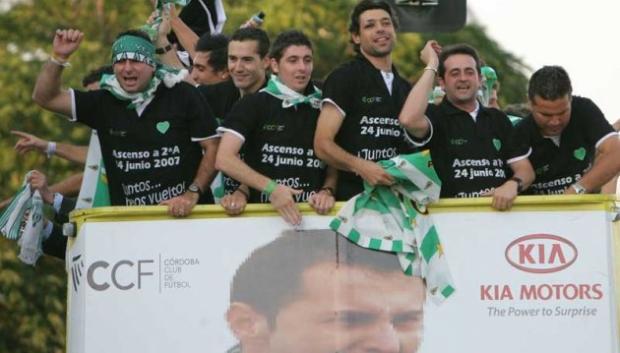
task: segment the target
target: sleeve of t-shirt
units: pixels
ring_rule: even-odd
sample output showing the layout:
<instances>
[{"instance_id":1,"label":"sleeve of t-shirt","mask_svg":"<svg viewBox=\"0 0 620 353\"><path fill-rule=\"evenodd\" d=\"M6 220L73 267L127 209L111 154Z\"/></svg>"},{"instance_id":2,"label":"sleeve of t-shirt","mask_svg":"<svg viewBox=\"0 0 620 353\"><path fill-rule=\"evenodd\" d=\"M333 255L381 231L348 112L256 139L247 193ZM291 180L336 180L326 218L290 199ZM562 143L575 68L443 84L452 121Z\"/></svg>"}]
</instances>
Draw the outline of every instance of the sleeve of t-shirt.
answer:
<instances>
[{"instance_id":1,"label":"sleeve of t-shirt","mask_svg":"<svg viewBox=\"0 0 620 353\"><path fill-rule=\"evenodd\" d=\"M198 90L190 85L187 85L188 103L189 121L190 133L192 141L200 141L212 138L218 138L217 129L217 122L207 102Z\"/></svg>"},{"instance_id":2,"label":"sleeve of t-shirt","mask_svg":"<svg viewBox=\"0 0 620 353\"><path fill-rule=\"evenodd\" d=\"M353 87L351 87L351 83L354 76L350 71L345 68L338 68L329 75L324 84L323 91L323 97L322 104L334 104L344 117L348 112L352 111L353 98Z\"/></svg>"},{"instance_id":3,"label":"sleeve of t-shirt","mask_svg":"<svg viewBox=\"0 0 620 353\"><path fill-rule=\"evenodd\" d=\"M240 100L234 104L231 110L227 115L218 131L219 133L231 132L245 142L248 136L251 136L256 127L259 123L260 112L260 108L264 106L265 102L261 102L260 97L260 93L245 96Z\"/></svg>"},{"instance_id":4,"label":"sleeve of t-shirt","mask_svg":"<svg viewBox=\"0 0 620 353\"><path fill-rule=\"evenodd\" d=\"M579 116L583 125L581 126L580 130L586 133L587 140L598 148L601 143L608 137L617 135L611 124L607 121L604 115L594 102L586 98L576 98L573 99L581 99L581 104L575 104L574 107L575 111L572 112L573 116Z\"/></svg>"},{"instance_id":5,"label":"sleeve of t-shirt","mask_svg":"<svg viewBox=\"0 0 620 353\"><path fill-rule=\"evenodd\" d=\"M429 130L426 136L422 138L418 138L412 135L405 128L405 139L411 144L415 147L423 147L427 146L430 142L434 134L436 127L440 123L436 116L436 113L438 109L437 105L429 104L426 110L424 119L426 119L429 123Z\"/></svg>"},{"instance_id":6,"label":"sleeve of t-shirt","mask_svg":"<svg viewBox=\"0 0 620 353\"><path fill-rule=\"evenodd\" d=\"M530 156L531 150L529 135L524 121L521 122L522 127L520 128L513 126L505 113L497 111L497 117L492 117L500 124L500 128L505 132L504 142L505 148L502 149L503 158L507 161L508 164L517 162Z\"/></svg>"},{"instance_id":7,"label":"sleeve of t-shirt","mask_svg":"<svg viewBox=\"0 0 620 353\"><path fill-rule=\"evenodd\" d=\"M102 103L105 96L108 92L104 90L88 91L82 91L73 89L71 92L73 101L72 104L72 115L71 120L83 123L94 129L98 129L100 124L105 120L98 117L102 109Z\"/></svg>"}]
</instances>

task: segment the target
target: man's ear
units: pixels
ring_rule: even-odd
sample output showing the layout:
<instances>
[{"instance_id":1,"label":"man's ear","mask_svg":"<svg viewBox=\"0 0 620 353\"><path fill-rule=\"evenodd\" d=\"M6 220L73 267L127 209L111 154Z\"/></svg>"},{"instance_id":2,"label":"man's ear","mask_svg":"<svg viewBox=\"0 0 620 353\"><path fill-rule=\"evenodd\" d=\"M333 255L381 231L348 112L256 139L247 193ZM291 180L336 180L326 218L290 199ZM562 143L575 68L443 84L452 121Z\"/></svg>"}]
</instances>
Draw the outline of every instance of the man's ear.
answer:
<instances>
[{"instance_id":1,"label":"man's ear","mask_svg":"<svg viewBox=\"0 0 620 353\"><path fill-rule=\"evenodd\" d=\"M271 64L271 60L273 60L268 56L270 55L265 55L265 56L262 60L263 67L266 71L267 70L270 68Z\"/></svg>"},{"instance_id":2,"label":"man's ear","mask_svg":"<svg viewBox=\"0 0 620 353\"><path fill-rule=\"evenodd\" d=\"M270 58L270 64L271 72L275 74L278 74L279 72L279 66L278 61L272 58L271 60Z\"/></svg>"},{"instance_id":3,"label":"man's ear","mask_svg":"<svg viewBox=\"0 0 620 353\"><path fill-rule=\"evenodd\" d=\"M361 42L359 33L351 33L351 38L354 44L359 45L360 43Z\"/></svg>"},{"instance_id":4,"label":"man's ear","mask_svg":"<svg viewBox=\"0 0 620 353\"><path fill-rule=\"evenodd\" d=\"M242 343L267 337L269 333L269 325L265 316L257 312L254 308L247 304L239 302L232 302L226 314L227 321L231 330L237 339Z\"/></svg>"}]
</instances>

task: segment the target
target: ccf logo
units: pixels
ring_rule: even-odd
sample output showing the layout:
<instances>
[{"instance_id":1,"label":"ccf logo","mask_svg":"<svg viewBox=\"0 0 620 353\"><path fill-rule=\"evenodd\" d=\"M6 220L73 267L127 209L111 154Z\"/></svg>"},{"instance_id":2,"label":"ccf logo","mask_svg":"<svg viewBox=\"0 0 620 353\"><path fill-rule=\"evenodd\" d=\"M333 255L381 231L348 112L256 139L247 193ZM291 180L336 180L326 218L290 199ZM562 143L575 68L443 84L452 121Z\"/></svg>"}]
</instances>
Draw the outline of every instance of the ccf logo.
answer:
<instances>
[{"instance_id":1,"label":"ccf logo","mask_svg":"<svg viewBox=\"0 0 620 353\"><path fill-rule=\"evenodd\" d=\"M561 271L572 265L576 260L578 256L578 252L576 246L568 240L557 235L545 234L532 234L519 237L508 245L505 251L505 257L509 264L522 271L533 273L549 273Z\"/></svg>"},{"instance_id":2,"label":"ccf logo","mask_svg":"<svg viewBox=\"0 0 620 353\"><path fill-rule=\"evenodd\" d=\"M154 260L150 259L142 259L135 262L125 259L114 263L110 263L106 261L97 261L92 263L88 268L86 272L86 279L89 286L96 291L104 291L114 286L116 289L126 291L134 288L141 289L144 277L154 276L153 268L154 264Z\"/></svg>"}]
</instances>

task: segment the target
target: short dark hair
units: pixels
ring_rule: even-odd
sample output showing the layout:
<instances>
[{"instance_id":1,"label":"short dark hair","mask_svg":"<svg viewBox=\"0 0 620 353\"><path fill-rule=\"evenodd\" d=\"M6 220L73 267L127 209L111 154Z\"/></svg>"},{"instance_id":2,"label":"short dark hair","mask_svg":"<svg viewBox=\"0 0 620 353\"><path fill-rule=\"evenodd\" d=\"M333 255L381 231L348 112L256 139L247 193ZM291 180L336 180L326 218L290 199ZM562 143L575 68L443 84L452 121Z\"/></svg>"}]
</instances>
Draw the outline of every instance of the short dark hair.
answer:
<instances>
[{"instance_id":1,"label":"short dark hair","mask_svg":"<svg viewBox=\"0 0 620 353\"><path fill-rule=\"evenodd\" d=\"M204 33L199 39L196 45L195 50L198 52L209 52L208 64L215 72L227 70L227 49L229 41L228 37L222 34L218 34Z\"/></svg>"},{"instance_id":2,"label":"short dark hair","mask_svg":"<svg viewBox=\"0 0 620 353\"><path fill-rule=\"evenodd\" d=\"M448 46L442 50L439 56L438 77L444 78L446 70L445 66L445 62L449 57L454 55L461 54L471 56L475 60L477 72L480 74L481 72L481 62L480 58L476 49L466 44L456 44L454 45Z\"/></svg>"},{"instance_id":3,"label":"short dark hair","mask_svg":"<svg viewBox=\"0 0 620 353\"><path fill-rule=\"evenodd\" d=\"M127 30L120 33L116 36L116 40L123 36L128 35L142 38L152 43L151 39L147 33L141 30L135 29L129 29L131 30Z\"/></svg>"},{"instance_id":4,"label":"short dark hair","mask_svg":"<svg viewBox=\"0 0 620 353\"><path fill-rule=\"evenodd\" d=\"M538 70L531 76L528 87L528 97L533 102L535 95L545 100L550 100L552 101L563 97L567 95L570 97L572 94L572 85L568 73L560 66L545 66Z\"/></svg>"},{"instance_id":5,"label":"short dark hair","mask_svg":"<svg viewBox=\"0 0 620 353\"><path fill-rule=\"evenodd\" d=\"M231 285L231 302L241 302L250 305L258 312L266 317L270 325L274 325L276 317L280 309L300 295L302 288L302 278L305 270L321 263L327 263L368 268L374 271L385 272L402 271L396 255L392 253L367 249L356 244L330 230L285 231L279 238L255 250L251 254L237 270Z\"/></svg>"},{"instance_id":6,"label":"short dark hair","mask_svg":"<svg viewBox=\"0 0 620 353\"><path fill-rule=\"evenodd\" d=\"M394 15L394 11L390 5L390 4L383 0L362 0L354 7L350 15L349 26L348 30L350 34L360 34L360 18L361 14L369 10L378 9L386 11L389 15L396 30L399 26L397 17ZM359 51L359 45L353 42L352 38L350 38L350 42L353 43L355 51Z\"/></svg>"},{"instance_id":7,"label":"short dark hair","mask_svg":"<svg viewBox=\"0 0 620 353\"><path fill-rule=\"evenodd\" d=\"M282 57L285 50L289 47L294 45L301 46L305 46L312 50L313 50L312 44L308 37L302 32L297 30L288 30L279 34L274 41L272 45L270 53L269 52L270 57L274 59L279 62Z\"/></svg>"},{"instance_id":8,"label":"short dark hair","mask_svg":"<svg viewBox=\"0 0 620 353\"><path fill-rule=\"evenodd\" d=\"M230 41L257 41L258 53L261 58L266 57L269 51L270 43L269 37L265 31L259 28L249 27L245 28L241 28L235 31L231 37Z\"/></svg>"},{"instance_id":9,"label":"short dark hair","mask_svg":"<svg viewBox=\"0 0 620 353\"><path fill-rule=\"evenodd\" d=\"M109 75L113 74L113 67L110 65L104 65L89 72L83 77L82 82L82 87L86 87L91 84L97 82L99 82L104 74L109 74Z\"/></svg>"}]
</instances>

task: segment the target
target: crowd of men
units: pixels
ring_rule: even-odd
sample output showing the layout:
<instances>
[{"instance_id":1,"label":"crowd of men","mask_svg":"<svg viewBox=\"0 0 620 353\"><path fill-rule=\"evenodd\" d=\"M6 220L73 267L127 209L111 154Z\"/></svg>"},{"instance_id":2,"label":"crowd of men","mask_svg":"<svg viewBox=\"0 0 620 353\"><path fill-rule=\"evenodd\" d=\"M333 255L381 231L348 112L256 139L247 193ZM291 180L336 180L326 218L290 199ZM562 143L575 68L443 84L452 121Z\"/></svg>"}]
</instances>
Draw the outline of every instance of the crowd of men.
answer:
<instances>
[{"instance_id":1,"label":"crowd of men","mask_svg":"<svg viewBox=\"0 0 620 353\"><path fill-rule=\"evenodd\" d=\"M419 54L425 66L414 86L400 75L392 59L398 25L391 7L382 0L361 0L351 12L349 31L356 57L334 69L322 84L313 81L313 45L303 31L286 30L271 41L264 30L250 26L239 29L229 37L207 33L200 38L173 13L162 20L156 40L134 29L120 34L112 46L111 63L112 73L102 73L96 90L62 89L62 74L84 35L77 29L62 29L55 32L50 60L44 64L32 94L37 105L97 130L109 182L112 205L167 205L171 216L188 216L195 205L215 202L209 187L220 171L225 192L218 201L230 216L242 213L247 203L270 203L291 225L302 222L298 203L307 201L318 214L328 213L337 201L345 201L364 190L364 185L393 185L394 179L376 162L404 154L430 149L434 167L442 182L442 197L492 197L493 208L507 211L518 194L573 194L596 193L620 172L620 142L616 132L593 102L586 98L573 96L569 75L559 66L545 66L532 75L528 89L531 113L514 126L504 112L479 100L482 87L481 61L475 49L463 43L444 47L431 39ZM18 131L17 149L22 152L34 149L49 153L51 143ZM175 46L168 41L172 30L192 60L191 73L185 76ZM446 95L435 104L428 101L437 82ZM54 144L51 152L84 156L86 152L67 152L67 145ZM46 182L37 184L48 193Z\"/></svg>"}]
</instances>

